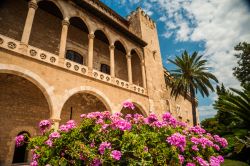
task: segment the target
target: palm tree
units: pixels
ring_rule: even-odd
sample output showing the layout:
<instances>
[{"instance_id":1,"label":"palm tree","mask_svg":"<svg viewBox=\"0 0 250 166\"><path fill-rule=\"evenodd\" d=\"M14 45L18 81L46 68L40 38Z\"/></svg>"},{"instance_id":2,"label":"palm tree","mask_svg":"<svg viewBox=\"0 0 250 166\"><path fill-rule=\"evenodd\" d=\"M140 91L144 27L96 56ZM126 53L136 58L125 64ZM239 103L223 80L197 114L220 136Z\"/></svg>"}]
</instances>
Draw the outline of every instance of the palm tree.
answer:
<instances>
[{"instance_id":1,"label":"palm tree","mask_svg":"<svg viewBox=\"0 0 250 166\"><path fill-rule=\"evenodd\" d=\"M232 93L227 93L220 95L218 100L215 102L214 107L216 109L223 112L230 113L238 119L238 126L240 124L249 129L250 129L250 88L248 87L247 87L242 91L232 88L230 88L231 92L234 92Z\"/></svg>"},{"instance_id":2,"label":"palm tree","mask_svg":"<svg viewBox=\"0 0 250 166\"><path fill-rule=\"evenodd\" d=\"M202 55L198 55L198 54L199 53L195 52L190 56L187 52L188 51L184 51L184 53L182 53L181 57L176 56L175 60L168 60L176 66L176 69L170 71L171 75L173 78L171 84L172 89L171 91L171 95L176 97L176 98L180 95L184 95L184 98L189 98L191 99L192 107L193 121L193 125L197 125L196 104L196 93L199 91L202 96L209 96L209 89L214 92L214 89L210 81L210 79L215 81L218 82L217 78L212 74L208 71L209 68L205 66L207 62L207 60L202 60Z\"/></svg>"}]
</instances>

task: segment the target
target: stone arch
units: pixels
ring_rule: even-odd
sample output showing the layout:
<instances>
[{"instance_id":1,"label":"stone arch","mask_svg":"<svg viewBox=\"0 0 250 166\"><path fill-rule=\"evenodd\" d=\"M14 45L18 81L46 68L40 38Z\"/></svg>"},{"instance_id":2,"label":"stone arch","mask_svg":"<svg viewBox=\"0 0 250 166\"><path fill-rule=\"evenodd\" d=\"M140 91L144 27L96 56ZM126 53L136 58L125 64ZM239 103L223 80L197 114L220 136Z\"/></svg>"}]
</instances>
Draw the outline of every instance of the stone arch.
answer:
<instances>
[{"instance_id":1,"label":"stone arch","mask_svg":"<svg viewBox=\"0 0 250 166\"><path fill-rule=\"evenodd\" d=\"M40 89L46 99L47 102L49 107L50 112L50 116L51 118L55 118L56 112L54 111L58 109L57 108L54 104L56 101L56 99L53 90L55 89L48 84L40 77L34 73L29 70L13 65L10 65L0 64L0 73L3 73L16 75L24 78L31 82L37 87Z\"/></svg>"},{"instance_id":2,"label":"stone arch","mask_svg":"<svg viewBox=\"0 0 250 166\"><path fill-rule=\"evenodd\" d=\"M105 28L96 28L94 31L95 34L97 31L101 31L105 36L108 40L109 45L111 42L112 44L112 40L109 34L106 30Z\"/></svg>"},{"instance_id":3,"label":"stone arch","mask_svg":"<svg viewBox=\"0 0 250 166\"><path fill-rule=\"evenodd\" d=\"M41 49L58 55L59 53L59 48L61 36L62 22L62 21L64 17L62 8L55 1L47 0L42 0L37 3L38 7L36 10L32 26L29 42L30 45L37 47Z\"/></svg>"},{"instance_id":4,"label":"stone arch","mask_svg":"<svg viewBox=\"0 0 250 166\"><path fill-rule=\"evenodd\" d=\"M104 104L107 109L107 111L112 112L113 108L112 102L109 99L104 93L97 89L93 87L87 86L82 86L78 87L65 91L65 93L61 100L59 108L60 112L60 115L61 117L62 109L64 105L70 97L71 97L76 94L81 93L87 93L92 95L96 97Z\"/></svg>"},{"instance_id":5,"label":"stone arch","mask_svg":"<svg viewBox=\"0 0 250 166\"><path fill-rule=\"evenodd\" d=\"M12 129L9 133L9 138L14 138L12 139L11 139L7 142L6 146L8 147L7 157L5 161L5 164L3 165L8 165L12 163L15 147L15 139L14 139L18 134L19 133L22 131L25 131L29 133L31 138L32 137L38 135L36 128L36 126L16 126L16 127ZM28 159L30 162L31 156L29 153Z\"/></svg>"},{"instance_id":6,"label":"stone arch","mask_svg":"<svg viewBox=\"0 0 250 166\"><path fill-rule=\"evenodd\" d=\"M132 78L133 84L143 87L142 69L141 64L142 66L141 62L142 64L140 57L137 52L133 49L131 51L131 60L132 74Z\"/></svg>"},{"instance_id":7,"label":"stone arch","mask_svg":"<svg viewBox=\"0 0 250 166\"><path fill-rule=\"evenodd\" d=\"M64 18L68 17L67 16L66 12L67 13L66 11L61 5L58 1L54 0L37 0L37 4L42 1L49 1L53 3L54 3L54 6L55 4L60 11L63 17Z\"/></svg>"},{"instance_id":8,"label":"stone arch","mask_svg":"<svg viewBox=\"0 0 250 166\"><path fill-rule=\"evenodd\" d=\"M130 101L131 101L138 110L139 108L139 110L144 117L148 115L146 109L143 105L142 103L133 101L129 99L127 100ZM120 107L119 111L120 110L121 113L123 109L123 105L121 103ZM138 113L138 111L135 112Z\"/></svg>"},{"instance_id":9,"label":"stone arch","mask_svg":"<svg viewBox=\"0 0 250 166\"><path fill-rule=\"evenodd\" d=\"M69 21L70 19L76 17L74 18L79 18L85 25L88 31L89 32L93 31L92 30L90 25L87 19L82 16L78 16L77 14L73 15L70 15L69 17Z\"/></svg>"},{"instance_id":10,"label":"stone arch","mask_svg":"<svg viewBox=\"0 0 250 166\"><path fill-rule=\"evenodd\" d=\"M127 59L127 52L125 47L120 40L117 40L114 44L115 48L114 51L115 67L115 77L116 77L123 80L128 81L128 76Z\"/></svg>"},{"instance_id":11,"label":"stone arch","mask_svg":"<svg viewBox=\"0 0 250 166\"><path fill-rule=\"evenodd\" d=\"M116 39L114 43L115 45L116 42L120 42L123 46L126 52L126 54L129 53L128 45L126 43L123 39Z\"/></svg>"},{"instance_id":12,"label":"stone arch","mask_svg":"<svg viewBox=\"0 0 250 166\"><path fill-rule=\"evenodd\" d=\"M145 59L144 58L142 54L141 54L137 48L134 48L130 50L130 54L132 51L135 51L138 56L139 57L141 62Z\"/></svg>"},{"instance_id":13,"label":"stone arch","mask_svg":"<svg viewBox=\"0 0 250 166\"><path fill-rule=\"evenodd\" d=\"M109 67L110 61L110 53L109 48L110 44L110 40L105 32L106 31L100 30L96 30L94 34L95 35L94 42L94 48L93 65L94 69L105 73L108 74L110 74L110 65ZM109 70L105 68L105 71L102 67L102 66L101 62L105 62L103 63L108 64L107 68L109 68Z\"/></svg>"}]
</instances>

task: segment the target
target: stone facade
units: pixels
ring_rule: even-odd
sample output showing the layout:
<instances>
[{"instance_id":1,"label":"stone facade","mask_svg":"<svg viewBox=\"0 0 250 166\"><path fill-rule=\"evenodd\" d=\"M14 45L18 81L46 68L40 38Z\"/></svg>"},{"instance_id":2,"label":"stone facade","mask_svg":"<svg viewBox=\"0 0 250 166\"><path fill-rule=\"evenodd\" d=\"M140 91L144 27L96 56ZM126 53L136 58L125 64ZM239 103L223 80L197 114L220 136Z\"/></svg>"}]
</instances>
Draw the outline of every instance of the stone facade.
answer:
<instances>
[{"instance_id":1,"label":"stone facade","mask_svg":"<svg viewBox=\"0 0 250 166\"><path fill-rule=\"evenodd\" d=\"M180 96L176 99L171 97L168 82L165 82L157 31L155 23L139 8L130 14L126 20L97 0L72 0L68 1L54 0L33 0L29 1L21 0L1 0L0 5L0 131L0 165L8 166L12 164L15 151L14 138L21 132L26 132L33 136L38 134L37 125L41 119L51 119L56 127L70 119L75 119L78 123L80 114L95 111L102 111L107 110L113 113L117 112L130 113L122 111L122 101L131 100L137 108L134 112L146 115L153 112L159 115L166 111L170 111L178 118L192 125L192 118L191 103ZM66 58L70 51L75 53L73 59ZM75 59L76 53L81 56L80 61Z\"/></svg>"}]
</instances>

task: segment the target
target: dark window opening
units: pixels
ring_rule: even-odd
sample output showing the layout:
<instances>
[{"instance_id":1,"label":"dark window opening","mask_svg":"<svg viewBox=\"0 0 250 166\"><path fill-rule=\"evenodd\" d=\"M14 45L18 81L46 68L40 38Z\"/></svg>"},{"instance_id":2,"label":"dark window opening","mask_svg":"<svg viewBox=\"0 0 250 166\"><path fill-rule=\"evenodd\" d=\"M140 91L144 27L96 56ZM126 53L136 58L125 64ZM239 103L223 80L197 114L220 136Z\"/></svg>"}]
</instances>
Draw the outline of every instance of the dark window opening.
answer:
<instances>
[{"instance_id":1,"label":"dark window opening","mask_svg":"<svg viewBox=\"0 0 250 166\"><path fill-rule=\"evenodd\" d=\"M110 66L105 64L101 64L101 72L108 74L110 74Z\"/></svg>"},{"instance_id":2,"label":"dark window opening","mask_svg":"<svg viewBox=\"0 0 250 166\"><path fill-rule=\"evenodd\" d=\"M67 59L80 64L84 64L83 59L83 58L80 54L76 52L71 50L67 50L66 56L66 60Z\"/></svg>"},{"instance_id":3,"label":"dark window opening","mask_svg":"<svg viewBox=\"0 0 250 166\"><path fill-rule=\"evenodd\" d=\"M28 151L27 149L28 143L24 143L22 146L18 147L15 146L14 156L13 157L13 162L11 163L24 163L28 162ZM28 133L24 131L22 132L21 132L17 135L21 135L26 134L29 136L29 133Z\"/></svg>"}]
</instances>

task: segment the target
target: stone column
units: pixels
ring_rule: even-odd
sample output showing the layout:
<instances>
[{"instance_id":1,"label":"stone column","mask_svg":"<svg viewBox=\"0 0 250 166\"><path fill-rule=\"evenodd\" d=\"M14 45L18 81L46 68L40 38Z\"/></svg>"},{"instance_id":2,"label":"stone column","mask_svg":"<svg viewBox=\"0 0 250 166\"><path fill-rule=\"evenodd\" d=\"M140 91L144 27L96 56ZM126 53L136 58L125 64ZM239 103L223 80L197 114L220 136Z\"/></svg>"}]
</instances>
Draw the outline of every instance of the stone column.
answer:
<instances>
[{"instance_id":1,"label":"stone column","mask_svg":"<svg viewBox=\"0 0 250 166\"><path fill-rule=\"evenodd\" d=\"M115 76L115 67L114 52L115 47L112 43L112 46L111 44L109 48L110 50L110 62L111 76L112 77L114 78Z\"/></svg>"},{"instance_id":2,"label":"stone column","mask_svg":"<svg viewBox=\"0 0 250 166\"><path fill-rule=\"evenodd\" d=\"M66 19L62 20L62 29L60 42L59 55L59 61L63 62L65 58L65 54L67 41L68 28L70 24L69 20L67 19L69 18L64 18Z\"/></svg>"},{"instance_id":3,"label":"stone column","mask_svg":"<svg viewBox=\"0 0 250 166\"><path fill-rule=\"evenodd\" d=\"M126 55L127 61L127 65L128 77L128 81L131 85L133 83L132 80L132 72L131 59L131 55L129 54Z\"/></svg>"},{"instance_id":4,"label":"stone column","mask_svg":"<svg viewBox=\"0 0 250 166\"><path fill-rule=\"evenodd\" d=\"M142 81L143 85L143 88L146 88L146 81L145 68L145 63L143 59L141 62L142 79L143 83Z\"/></svg>"},{"instance_id":5,"label":"stone column","mask_svg":"<svg viewBox=\"0 0 250 166\"><path fill-rule=\"evenodd\" d=\"M27 48L28 46L30 36L33 22L35 14L35 12L38 7L38 6L35 0L31 0L29 3L29 8L25 24L23 31L22 37L21 40L21 45L22 45Z\"/></svg>"},{"instance_id":6,"label":"stone column","mask_svg":"<svg viewBox=\"0 0 250 166\"><path fill-rule=\"evenodd\" d=\"M94 46L94 40L95 36L94 33L90 33L88 36L89 40L88 45L88 68L89 72L92 72L93 68L93 60Z\"/></svg>"},{"instance_id":7,"label":"stone column","mask_svg":"<svg viewBox=\"0 0 250 166\"><path fill-rule=\"evenodd\" d=\"M59 128L59 124L61 120L59 119L53 118L49 119L51 120L53 124L52 127L53 129L58 130Z\"/></svg>"}]
</instances>

